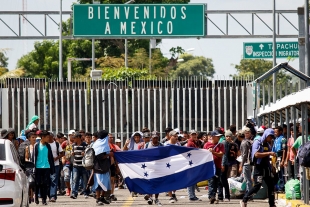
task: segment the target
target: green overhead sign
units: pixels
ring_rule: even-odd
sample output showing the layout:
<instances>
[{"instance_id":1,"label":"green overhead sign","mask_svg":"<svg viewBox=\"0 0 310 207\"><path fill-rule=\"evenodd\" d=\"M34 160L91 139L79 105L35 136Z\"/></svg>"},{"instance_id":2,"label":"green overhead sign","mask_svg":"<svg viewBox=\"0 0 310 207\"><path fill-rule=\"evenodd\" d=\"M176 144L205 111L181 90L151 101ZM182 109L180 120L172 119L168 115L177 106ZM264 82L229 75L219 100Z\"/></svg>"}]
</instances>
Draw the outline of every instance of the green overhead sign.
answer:
<instances>
[{"instance_id":1,"label":"green overhead sign","mask_svg":"<svg viewBox=\"0 0 310 207\"><path fill-rule=\"evenodd\" d=\"M248 43L243 43L243 57L246 59L262 59L273 58L273 43L271 42L257 43L258 42L252 43L250 43L246 42ZM298 58L299 56L299 46L298 42L277 42L276 45L276 57L279 58L289 58L287 57Z\"/></svg>"},{"instance_id":2,"label":"green overhead sign","mask_svg":"<svg viewBox=\"0 0 310 207\"><path fill-rule=\"evenodd\" d=\"M205 4L121 4L117 5L109 4L78 4L73 6L73 36L78 37L119 37L123 38L130 37L201 37L205 35Z\"/></svg>"}]
</instances>

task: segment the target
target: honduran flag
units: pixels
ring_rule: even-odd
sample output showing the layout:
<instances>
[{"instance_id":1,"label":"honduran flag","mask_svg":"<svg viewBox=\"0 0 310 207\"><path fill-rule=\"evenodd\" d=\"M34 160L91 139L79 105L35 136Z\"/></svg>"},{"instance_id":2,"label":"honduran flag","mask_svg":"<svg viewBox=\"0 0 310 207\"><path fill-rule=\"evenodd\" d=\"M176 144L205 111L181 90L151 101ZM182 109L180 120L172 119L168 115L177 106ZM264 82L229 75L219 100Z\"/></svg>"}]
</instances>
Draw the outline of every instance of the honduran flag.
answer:
<instances>
[{"instance_id":1,"label":"honduran flag","mask_svg":"<svg viewBox=\"0 0 310 207\"><path fill-rule=\"evenodd\" d=\"M128 188L131 192L135 192L143 194L154 194L176 190L191 186L201 181L209 179L215 175L215 168L212 153L207 150L201 149L183 147L172 145L168 146L148 149L118 152L114 154L126 184Z\"/></svg>"}]
</instances>

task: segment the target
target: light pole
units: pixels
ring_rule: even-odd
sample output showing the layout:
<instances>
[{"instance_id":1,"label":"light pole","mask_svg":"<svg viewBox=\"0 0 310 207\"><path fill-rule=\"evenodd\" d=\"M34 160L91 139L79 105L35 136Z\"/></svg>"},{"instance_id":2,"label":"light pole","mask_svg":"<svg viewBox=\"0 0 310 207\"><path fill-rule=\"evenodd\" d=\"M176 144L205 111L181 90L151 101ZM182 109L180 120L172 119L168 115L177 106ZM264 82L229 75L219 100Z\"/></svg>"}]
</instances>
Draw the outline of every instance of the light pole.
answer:
<instances>
[{"instance_id":1,"label":"light pole","mask_svg":"<svg viewBox=\"0 0 310 207\"><path fill-rule=\"evenodd\" d=\"M128 68L128 41L126 37L125 40L125 68ZM126 4L130 4L135 2L135 0L131 0L125 3Z\"/></svg>"}]
</instances>

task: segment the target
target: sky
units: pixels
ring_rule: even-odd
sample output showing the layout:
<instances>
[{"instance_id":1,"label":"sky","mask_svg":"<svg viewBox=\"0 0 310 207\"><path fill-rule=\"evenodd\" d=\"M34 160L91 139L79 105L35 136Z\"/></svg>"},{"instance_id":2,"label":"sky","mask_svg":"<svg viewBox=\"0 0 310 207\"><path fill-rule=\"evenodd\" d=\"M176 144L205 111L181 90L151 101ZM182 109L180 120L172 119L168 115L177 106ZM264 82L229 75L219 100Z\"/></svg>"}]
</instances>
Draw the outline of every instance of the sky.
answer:
<instances>
[{"instance_id":1,"label":"sky","mask_svg":"<svg viewBox=\"0 0 310 207\"><path fill-rule=\"evenodd\" d=\"M230 74L235 74L236 72L234 65L239 64L243 54L243 42L272 42L272 38L259 38L261 39L247 38L230 39L222 38L202 38L198 40L197 38L190 38L186 39L163 39L161 44L158 45L164 55L170 59L169 48L180 46L195 56L203 56L212 59L216 72L214 79L221 79L228 78ZM272 10L273 1L269 0L191 0L191 3L202 3L207 4L208 10ZM23 11L23 3L27 11L59 11L60 7L60 0L10 0L10 4L2 4L0 11ZM6 50L6 55L9 59L9 64L8 68L11 70L16 68L16 64L18 59L29 52L33 49L34 40L6 40L0 39L0 48ZM297 8L303 6L304 0L276 0L276 10L297 10ZM230 17L229 20L229 34L240 35L247 35L246 31ZM294 28L281 17L280 20L280 34L299 34ZM226 14L214 14L209 17L224 31L226 31ZM232 14L236 19L246 26L247 30L251 31L251 14ZM255 34L273 34L268 28L256 18L255 21ZM8 15L6 16L0 15L3 20L11 26L14 30L18 31L18 17ZM32 16L28 15L27 18L37 25L39 30L44 31L44 20L43 16ZM59 35L58 27L49 19L46 19L48 23L47 32L50 35ZM22 32L28 35L36 35L39 33L28 23L22 24ZM62 11L69 11L74 0L62 0ZM272 28L272 14L263 14L259 16ZM6 28L2 22L0 22L0 36L8 35L12 34L10 30ZM295 14L287 14L286 16L298 29L297 13ZM208 30L208 34L220 34L218 29L209 23ZM277 39L277 42L297 42L298 39L287 38L285 39ZM290 65L298 69L299 63L298 58L290 62ZM59 15L53 15L52 18L59 23ZM277 59L277 63L283 62L287 62L287 59ZM63 16L63 21L70 17Z\"/></svg>"}]
</instances>

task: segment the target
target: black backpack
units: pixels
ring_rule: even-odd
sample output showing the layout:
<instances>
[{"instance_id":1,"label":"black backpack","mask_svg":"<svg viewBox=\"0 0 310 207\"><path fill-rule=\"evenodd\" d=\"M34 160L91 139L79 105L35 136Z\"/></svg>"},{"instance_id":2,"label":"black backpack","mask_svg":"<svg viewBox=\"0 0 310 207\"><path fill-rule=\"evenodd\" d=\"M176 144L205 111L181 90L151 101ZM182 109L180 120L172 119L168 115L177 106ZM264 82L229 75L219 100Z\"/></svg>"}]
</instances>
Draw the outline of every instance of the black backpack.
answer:
<instances>
[{"instance_id":1,"label":"black backpack","mask_svg":"<svg viewBox=\"0 0 310 207\"><path fill-rule=\"evenodd\" d=\"M307 142L298 149L298 156L297 154L299 161L300 165L306 167L310 167L310 141Z\"/></svg>"},{"instance_id":2,"label":"black backpack","mask_svg":"<svg viewBox=\"0 0 310 207\"><path fill-rule=\"evenodd\" d=\"M29 141L24 141L26 142L21 143L18 149L18 152L20 159L21 164L23 165L25 164L25 160L26 148L28 145L28 151L29 149L30 144ZM27 152L30 154L30 151Z\"/></svg>"}]
</instances>

